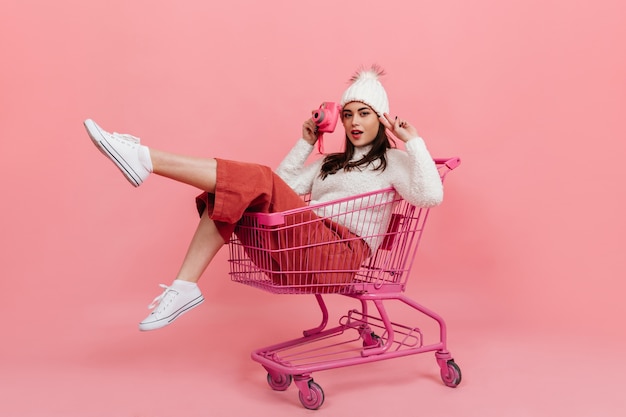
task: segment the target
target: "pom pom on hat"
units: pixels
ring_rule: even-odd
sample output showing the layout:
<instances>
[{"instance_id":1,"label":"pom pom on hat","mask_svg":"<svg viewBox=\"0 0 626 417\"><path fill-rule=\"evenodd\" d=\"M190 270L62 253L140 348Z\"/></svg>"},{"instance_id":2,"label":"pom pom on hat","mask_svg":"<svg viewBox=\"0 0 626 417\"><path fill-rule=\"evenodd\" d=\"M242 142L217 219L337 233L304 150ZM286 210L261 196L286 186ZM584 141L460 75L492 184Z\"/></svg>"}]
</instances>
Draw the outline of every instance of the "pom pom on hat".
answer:
<instances>
[{"instance_id":1,"label":"pom pom on hat","mask_svg":"<svg viewBox=\"0 0 626 417\"><path fill-rule=\"evenodd\" d=\"M369 106L381 117L384 113L389 113L389 105L386 92L379 79L385 72L379 67L375 65L368 69L360 69L350 80L351 84L343 94L340 102L341 106L354 101L365 103Z\"/></svg>"}]
</instances>

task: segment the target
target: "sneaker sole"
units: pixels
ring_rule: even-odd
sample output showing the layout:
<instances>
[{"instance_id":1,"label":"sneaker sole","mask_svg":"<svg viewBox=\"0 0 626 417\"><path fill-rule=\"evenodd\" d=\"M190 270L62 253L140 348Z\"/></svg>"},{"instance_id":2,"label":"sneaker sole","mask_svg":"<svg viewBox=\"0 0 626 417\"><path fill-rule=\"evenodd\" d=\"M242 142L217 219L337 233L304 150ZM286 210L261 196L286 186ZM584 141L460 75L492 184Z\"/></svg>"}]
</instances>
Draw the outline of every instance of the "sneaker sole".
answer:
<instances>
[{"instance_id":1,"label":"sneaker sole","mask_svg":"<svg viewBox=\"0 0 626 417\"><path fill-rule=\"evenodd\" d=\"M145 324L141 323L139 325L139 330L144 331L155 330L166 326L170 324L183 314L196 307L204 302L204 298L201 294L200 296L190 301L175 312L171 315L166 318L152 322L146 323Z\"/></svg>"},{"instance_id":2,"label":"sneaker sole","mask_svg":"<svg viewBox=\"0 0 626 417\"><path fill-rule=\"evenodd\" d=\"M102 153L110 159L118 168L122 172L126 178L133 186L138 187L142 182L141 178L114 148L110 143L97 124L93 120L89 119L83 123L92 141Z\"/></svg>"}]
</instances>

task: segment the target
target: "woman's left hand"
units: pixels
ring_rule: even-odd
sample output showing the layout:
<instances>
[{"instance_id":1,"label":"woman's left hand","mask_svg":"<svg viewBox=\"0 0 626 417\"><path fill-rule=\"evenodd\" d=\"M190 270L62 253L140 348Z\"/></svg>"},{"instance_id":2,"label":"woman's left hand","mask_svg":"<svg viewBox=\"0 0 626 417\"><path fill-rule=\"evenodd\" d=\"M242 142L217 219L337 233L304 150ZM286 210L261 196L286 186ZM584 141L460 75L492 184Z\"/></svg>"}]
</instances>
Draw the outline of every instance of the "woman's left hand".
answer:
<instances>
[{"instance_id":1,"label":"woman's left hand","mask_svg":"<svg viewBox=\"0 0 626 417\"><path fill-rule=\"evenodd\" d=\"M386 113L381 117L379 118L380 122L396 137L404 142L405 142L418 136L417 129L405 120L397 117L393 118L388 114Z\"/></svg>"}]
</instances>

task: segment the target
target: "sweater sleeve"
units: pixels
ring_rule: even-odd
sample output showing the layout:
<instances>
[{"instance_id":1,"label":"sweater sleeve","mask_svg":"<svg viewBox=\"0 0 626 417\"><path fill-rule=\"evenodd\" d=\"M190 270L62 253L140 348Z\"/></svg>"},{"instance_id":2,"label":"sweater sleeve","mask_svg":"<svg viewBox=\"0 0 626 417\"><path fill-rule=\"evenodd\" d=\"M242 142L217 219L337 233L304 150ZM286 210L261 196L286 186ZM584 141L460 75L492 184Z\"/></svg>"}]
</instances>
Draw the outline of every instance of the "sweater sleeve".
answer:
<instances>
[{"instance_id":1,"label":"sweater sleeve","mask_svg":"<svg viewBox=\"0 0 626 417\"><path fill-rule=\"evenodd\" d=\"M443 199L443 185L435 163L429 152L423 139L418 136L405 143L406 152L399 151L394 153L400 159L397 164L399 169L394 176L392 184L402 197L410 203L420 207L431 207L440 204ZM393 161L392 164L397 165Z\"/></svg>"},{"instance_id":2,"label":"sweater sleeve","mask_svg":"<svg viewBox=\"0 0 626 417\"><path fill-rule=\"evenodd\" d=\"M276 173L297 193L301 195L311 192L313 181L315 177L319 172L321 160L307 165L304 164L312 151L314 147L303 139L299 139L294 146L278 166Z\"/></svg>"}]
</instances>

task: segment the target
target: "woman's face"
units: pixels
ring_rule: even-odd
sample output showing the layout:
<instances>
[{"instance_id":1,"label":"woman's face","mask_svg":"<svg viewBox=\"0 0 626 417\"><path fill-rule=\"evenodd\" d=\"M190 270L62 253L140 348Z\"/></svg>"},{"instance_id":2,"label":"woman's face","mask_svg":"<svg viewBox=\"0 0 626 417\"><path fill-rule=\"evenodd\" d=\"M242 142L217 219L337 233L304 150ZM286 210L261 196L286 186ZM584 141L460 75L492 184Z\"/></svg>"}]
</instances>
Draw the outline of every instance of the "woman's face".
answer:
<instances>
[{"instance_id":1,"label":"woman's face","mask_svg":"<svg viewBox=\"0 0 626 417\"><path fill-rule=\"evenodd\" d=\"M343 125L345 129L348 138L354 147L361 147L371 144L377 136L380 122L377 114L367 105L357 101L347 103L343 106L341 116Z\"/></svg>"}]
</instances>

